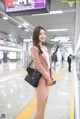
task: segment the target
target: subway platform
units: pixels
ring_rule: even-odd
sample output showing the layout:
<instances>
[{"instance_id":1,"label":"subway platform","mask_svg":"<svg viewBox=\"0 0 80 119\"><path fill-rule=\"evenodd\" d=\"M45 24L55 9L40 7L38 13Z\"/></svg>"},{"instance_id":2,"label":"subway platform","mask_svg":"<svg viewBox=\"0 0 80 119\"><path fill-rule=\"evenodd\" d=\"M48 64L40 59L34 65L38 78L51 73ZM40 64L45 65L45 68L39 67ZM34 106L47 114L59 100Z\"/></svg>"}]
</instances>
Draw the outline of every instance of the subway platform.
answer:
<instances>
[{"instance_id":1,"label":"subway platform","mask_svg":"<svg viewBox=\"0 0 80 119\"><path fill-rule=\"evenodd\" d=\"M33 119L35 113L36 107L36 101L34 88L32 87L26 82L24 80L25 75L27 74L25 68L23 68L21 63L20 62L14 63L12 63L8 62L10 63L0 64L0 103L0 116L1 114L5 114L5 116L4 117L0 117L2 119ZM43 119L74 119L74 115L76 117L74 113L74 89L75 75L78 75L74 73L76 69L74 63L72 67L72 72L68 72L68 67L66 61L63 66L60 61L60 63L57 66L55 71L54 72L54 80L55 78L57 82L55 85L51 86L50 87L49 95L47 104L45 114L45 118ZM79 114L78 115L79 117Z\"/></svg>"}]
</instances>

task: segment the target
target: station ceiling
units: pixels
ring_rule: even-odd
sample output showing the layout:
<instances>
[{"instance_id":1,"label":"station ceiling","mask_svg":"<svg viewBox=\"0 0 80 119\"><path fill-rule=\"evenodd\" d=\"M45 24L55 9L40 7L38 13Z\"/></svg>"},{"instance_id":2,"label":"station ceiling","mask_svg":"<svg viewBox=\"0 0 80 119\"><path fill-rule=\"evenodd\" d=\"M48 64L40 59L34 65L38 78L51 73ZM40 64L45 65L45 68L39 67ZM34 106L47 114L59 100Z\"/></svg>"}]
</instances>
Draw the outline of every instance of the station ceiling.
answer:
<instances>
[{"instance_id":1,"label":"station ceiling","mask_svg":"<svg viewBox=\"0 0 80 119\"><path fill-rule=\"evenodd\" d=\"M2 0L0 2L0 40L4 40L5 39L10 42L19 43L17 44L22 44L23 40L26 39L31 39L33 28L40 25L43 26L46 30L47 38L47 44L53 45L57 43L57 42L64 45L65 47L65 44L70 44L70 45L74 50L75 36L75 9L76 11L75 3L73 2L64 2L64 0L51 0L51 2L50 13L37 15L31 15L15 16L9 16L5 13L4 6L4 1ZM8 17L8 20L4 20L3 18L4 16ZM29 24L29 25L25 27L24 23ZM22 27L20 29L18 25L22 25ZM66 29L62 31L58 31L59 30L60 30L61 29ZM57 12L61 12L57 14L53 12ZM47 31L48 30L52 30L53 28L53 31ZM58 39L56 42L56 38ZM28 30L30 31L25 31ZM58 30L56 31L54 30ZM67 41L66 39L67 37ZM52 42L51 40L52 38Z\"/></svg>"}]
</instances>

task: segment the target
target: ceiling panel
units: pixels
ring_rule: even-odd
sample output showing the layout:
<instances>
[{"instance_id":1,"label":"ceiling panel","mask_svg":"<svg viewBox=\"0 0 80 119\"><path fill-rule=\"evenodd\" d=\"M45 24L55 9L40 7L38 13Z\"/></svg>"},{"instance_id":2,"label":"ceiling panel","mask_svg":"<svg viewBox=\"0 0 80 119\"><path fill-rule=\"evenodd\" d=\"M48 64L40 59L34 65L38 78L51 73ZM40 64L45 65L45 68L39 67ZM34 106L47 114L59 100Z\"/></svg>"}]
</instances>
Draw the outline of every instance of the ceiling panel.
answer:
<instances>
[{"instance_id":1,"label":"ceiling panel","mask_svg":"<svg viewBox=\"0 0 80 119\"><path fill-rule=\"evenodd\" d=\"M72 45L74 44L75 40L74 41L75 35L74 37L75 33L75 4L71 5L73 6L71 8L70 5L66 3L62 3L61 0L51 0L51 4L50 11L58 11L62 10L64 12L61 14L50 14L50 15L48 14L35 16L33 15L27 15L19 17L20 16L12 17L12 18L17 20L20 24L21 23L25 21L27 22L27 20L30 24L30 29L32 28L33 31L33 28L39 25L43 26L46 30L51 29L62 29L64 28L69 30L62 32L47 32L47 43L54 44L54 41L53 43L51 42L50 41L51 38L54 38L58 36L69 36L71 40ZM17 37L18 39L21 38L31 38L32 34L31 32L25 32L24 29L20 29L16 26L19 25L13 21L13 23L11 23L12 21L10 23L10 19L9 21L5 21L0 18L0 31L4 31L6 33L11 33ZM0 3L1 7L0 9L3 11L4 11L4 4L3 7Z\"/></svg>"},{"instance_id":2,"label":"ceiling panel","mask_svg":"<svg viewBox=\"0 0 80 119\"><path fill-rule=\"evenodd\" d=\"M50 11L58 11L62 10L64 12L61 14L52 14L36 15L29 15L23 16L23 18L30 22L33 26L37 26L39 25L43 26L46 30L51 29L61 29L65 28L63 29L68 29L68 31L60 32L47 32L48 37L47 42L50 43L50 39L53 38L57 37L58 36L69 36L71 39L72 44L74 44L74 40L75 36L74 38L75 32L75 5L74 3L72 7L69 6L69 4L61 3L61 0L51 0L51 6ZM52 45L52 42L51 43ZM53 43L54 45L54 42Z\"/></svg>"}]
</instances>

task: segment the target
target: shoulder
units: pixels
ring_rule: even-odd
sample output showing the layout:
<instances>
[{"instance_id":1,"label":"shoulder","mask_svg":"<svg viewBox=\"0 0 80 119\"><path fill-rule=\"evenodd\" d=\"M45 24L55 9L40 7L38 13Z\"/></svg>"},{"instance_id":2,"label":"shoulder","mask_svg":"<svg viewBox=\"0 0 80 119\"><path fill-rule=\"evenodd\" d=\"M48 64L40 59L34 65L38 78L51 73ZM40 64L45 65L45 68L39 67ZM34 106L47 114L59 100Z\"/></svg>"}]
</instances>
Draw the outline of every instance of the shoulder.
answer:
<instances>
[{"instance_id":1,"label":"shoulder","mask_svg":"<svg viewBox=\"0 0 80 119\"><path fill-rule=\"evenodd\" d=\"M36 46L32 46L31 48L31 52L33 50L39 51L39 50Z\"/></svg>"}]
</instances>

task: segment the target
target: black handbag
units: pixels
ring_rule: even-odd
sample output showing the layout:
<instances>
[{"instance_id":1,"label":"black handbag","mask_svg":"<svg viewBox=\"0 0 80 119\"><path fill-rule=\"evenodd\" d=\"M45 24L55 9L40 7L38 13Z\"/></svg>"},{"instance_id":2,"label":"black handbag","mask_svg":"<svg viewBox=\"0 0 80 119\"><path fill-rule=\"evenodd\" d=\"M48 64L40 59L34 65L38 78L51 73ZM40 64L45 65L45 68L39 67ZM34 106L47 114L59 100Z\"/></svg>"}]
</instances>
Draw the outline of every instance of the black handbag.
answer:
<instances>
[{"instance_id":1,"label":"black handbag","mask_svg":"<svg viewBox=\"0 0 80 119\"><path fill-rule=\"evenodd\" d=\"M40 72L35 69L30 67L30 65L31 65L33 61L31 61L29 65L26 70L27 70L28 73L24 79L24 80L34 87L38 87L38 83L42 75Z\"/></svg>"}]
</instances>

